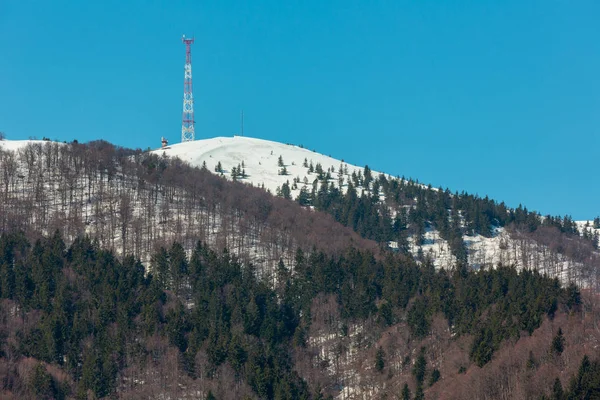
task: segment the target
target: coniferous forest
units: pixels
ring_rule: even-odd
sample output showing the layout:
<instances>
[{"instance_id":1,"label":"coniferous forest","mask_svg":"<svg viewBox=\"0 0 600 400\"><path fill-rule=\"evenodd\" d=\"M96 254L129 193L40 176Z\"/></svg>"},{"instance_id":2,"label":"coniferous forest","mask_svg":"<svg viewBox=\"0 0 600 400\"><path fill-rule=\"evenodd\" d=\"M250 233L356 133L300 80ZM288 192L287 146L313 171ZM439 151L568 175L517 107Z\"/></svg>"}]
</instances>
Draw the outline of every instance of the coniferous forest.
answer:
<instances>
[{"instance_id":1,"label":"coniferous forest","mask_svg":"<svg viewBox=\"0 0 600 400\"><path fill-rule=\"evenodd\" d=\"M533 333L545 319L553 319L556 313L574 313L581 307L581 295L576 287L561 288L558 281L527 271L519 273L508 267L473 272L463 269L436 272L431 266L420 267L407 257L391 256L377 261L372 253L351 249L340 257L297 251L292 277L282 260L275 288L257 280L253 265L242 266L226 249L217 253L198 242L189 258L178 242L153 254L150 274L144 275L144 266L131 255L120 259L88 238L79 238L67 247L59 232L31 243L20 233L4 233L0 239L1 349L3 386L19 398L71 398L102 397L145 398L164 393L177 397L188 391L250 398L309 399L333 394L330 387L311 387L294 366L295 353L306 350L316 298L330 294L340 315L340 329L367 319L384 329L404 319L414 340L428 336L435 315L444 317L454 334L474 337L468 351L470 363L483 368L503 344ZM597 363L586 359L566 393L580 393L598 389L596 380ZM423 391L425 371L416 375L417 391ZM381 350L377 368L382 371L386 364ZM427 379L439 379L439 371Z\"/></svg>"}]
</instances>

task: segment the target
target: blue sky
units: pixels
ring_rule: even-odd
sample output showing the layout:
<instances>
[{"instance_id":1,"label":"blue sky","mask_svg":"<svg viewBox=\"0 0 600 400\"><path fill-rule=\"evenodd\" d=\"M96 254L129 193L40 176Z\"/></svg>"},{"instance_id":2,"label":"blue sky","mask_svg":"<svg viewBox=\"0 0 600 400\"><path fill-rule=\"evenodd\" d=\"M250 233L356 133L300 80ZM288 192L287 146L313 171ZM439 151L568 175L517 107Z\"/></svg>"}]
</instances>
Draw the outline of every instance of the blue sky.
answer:
<instances>
[{"instance_id":1,"label":"blue sky","mask_svg":"<svg viewBox=\"0 0 600 400\"><path fill-rule=\"evenodd\" d=\"M240 109L245 111L245 135L301 145L352 163L456 190L486 195L515 207L520 203L543 214L568 214L579 220L600 215L598 172L600 145L600 3L596 0L411 1L233 0L205 1L55 1L0 0L0 128L10 140L44 136L63 141L104 139L123 146L137 148L158 147L161 135L176 143L180 138L185 49L180 35L196 36L193 52L196 138L227 136L239 132Z\"/></svg>"}]
</instances>

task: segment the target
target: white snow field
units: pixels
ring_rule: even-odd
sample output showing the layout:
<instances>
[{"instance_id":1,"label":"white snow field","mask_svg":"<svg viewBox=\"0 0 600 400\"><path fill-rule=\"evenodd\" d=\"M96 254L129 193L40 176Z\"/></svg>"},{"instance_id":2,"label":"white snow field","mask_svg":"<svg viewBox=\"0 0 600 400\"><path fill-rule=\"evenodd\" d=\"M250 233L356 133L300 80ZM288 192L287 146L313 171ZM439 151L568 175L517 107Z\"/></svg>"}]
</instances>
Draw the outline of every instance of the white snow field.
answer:
<instances>
[{"instance_id":1,"label":"white snow field","mask_svg":"<svg viewBox=\"0 0 600 400\"><path fill-rule=\"evenodd\" d=\"M343 161L311 151L301 147L260 139L238 136L232 137L219 137L175 144L153 151L157 154L165 154L170 157L178 157L194 166L201 167L205 162L207 168L214 173L216 165L220 162L223 170L223 175L232 180L231 173L232 169L243 165L247 177L239 180L259 187L263 187L273 193L287 181L292 186L294 178L299 178L300 182L297 189L292 190L292 198L296 196L304 184L310 186L317 177L316 173L308 173L309 168L303 166L305 161L315 167L320 164L325 173L330 170L332 181L338 182L340 166L342 166L345 180L354 172L363 174L364 168L348 164ZM280 155L287 171L287 175L280 175L282 169L278 164ZM378 172L372 171L373 176L378 176Z\"/></svg>"}]
</instances>

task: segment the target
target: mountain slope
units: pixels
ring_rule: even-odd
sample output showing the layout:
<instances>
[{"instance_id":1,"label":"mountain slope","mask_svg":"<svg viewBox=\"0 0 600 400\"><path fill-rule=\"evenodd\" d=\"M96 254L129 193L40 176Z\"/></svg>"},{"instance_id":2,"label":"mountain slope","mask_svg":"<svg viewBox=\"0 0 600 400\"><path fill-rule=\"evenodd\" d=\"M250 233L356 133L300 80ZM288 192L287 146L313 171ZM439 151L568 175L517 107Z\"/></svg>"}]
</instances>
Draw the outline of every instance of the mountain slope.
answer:
<instances>
[{"instance_id":1,"label":"mountain slope","mask_svg":"<svg viewBox=\"0 0 600 400\"><path fill-rule=\"evenodd\" d=\"M597 269L590 241L579 237L580 227L568 219L544 218L520 208L512 211L490 200L428 188L419 183L372 175L371 170L349 166L338 181L323 157L296 147L252 139L221 138L178 145L151 153L117 148L105 142L60 145L55 143L10 144L16 151L0 150L0 176L7 177L0 187L0 297L0 357L15 368L0 371L0 382L21 382L4 388L22 399L31 376L57 384L48 392L93 390L99 397L113 392L122 398L205 396L210 389L220 398L299 398L305 393L331 395L341 399L376 398L400 393L405 382L416 396L424 392L426 398L465 398L460 389L474 375L498 379L494 386L483 384L472 398L497 398L500 391L508 398L532 398L523 393L523 383L536 376L535 394L546 393L557 373L565 383L586 350L597 359L597 305L571 285L561 288L558 281L529 270L518 273L513 267L467 269L456 250L466 245L470 267L492 264L476 262L477 243L492 242L502 262L586 283ZM280 154L284 165L313 181L309 208L237 182L229 182L210 172L209 163L248 168L246 182L261 186L286 185L288 177L278 175ZM515 340L530 336L543 323L545 333L519 350L520 358L508 356L510 371L503 370L503 349L512 349ZM549 343L562 324L565 333L564 354L559 357ZM413 250L413 258L384 250L384 243L396 244L399 253ZM193 168L167 152L174 149L196 165L208 168ZM68 371L69 379L63 382L53 371ZM150 263L138 264L128 253L147 259ZM368 236L383 238L378 250ZM424 367L420 376L414 373L417 362ZM453 269L435 271L433 264ZM259 171L267 159L272 166Z\"/></svg>"},{"instance_id":2,"label":"mountain slope","mask_svg":"<svg viewBox=\"0 0 600 400\"><path fill-rule=\"evenodd\" d=\"M245 137L236 136L232 137L220 137L177 144L153 151L156 154L179 158L197 167L205 166L210 172L215 172L219 163L222 168L220 173L229 179L234 179L254 186L263 187L273 193L284 195L283 187L289 185L289 197L296 200L303 188L314 197L324 184L345 194L351 182L359 195L376 195L375 202L380 203L377 213L388 212L391 224L405 210L410 220L410 211L416 211L419 193L414 190L405 190L407 198L400 202L385 196L387 182L411 183L386 175L381 184L378 178L379 173L296 146L270 141ZM548 229L539 231L535 237L528 230L518 226L506 226L487 216L490 226L488 235L468 228L467 214L473 212L460 207L457 216L463 219L459 227L463 232L461 240L466 251L468 264L476 268L510 263L520 268L534 268L560 278L564 281L589 282L589 270L585 277L578 272L586 268L588 257L575 257L562 250L566 246L554 244L557 240L564 241L564 235ZM417 258L429 257L437 268L452 269L458 261L456 241L450 243L447 236L432 221L424 220L421 232L413 232L406 238L409 251ZM591 241L600 230L584 222L575 223L559 220L550 226L558 226L562 232L575 230ZM440 190L417 184L413 186L422 192L430 190L441 194ZM389 246L396 249L402 244L390 237ZM540 227L545 219L536 214L531 214ZM450 200L465 197L457 194L445 196ZM509 210L508 212L527 215L529 211ZM364 178L367 173L374 177L369 182ZM242 177L238 170L243 169L246 175ZM282 175L283 164L288 174ZM449 215L451 205L447 205Z\"/></svg>"},{"instance_id":3,"label":"mountain slope","mask_svg":"<svg viewBox=\"0 0 600 400\"><path fill-rule=\"evenodd\" d=\"M0 141L0 176L4 177L0 189L0 231L16 229L33 235L50 234L59 229L68 243L85 234L97 239L101 245L122 255L131 253L147 262L155 248L179 241L189 252L199 240L221 250L226 247L245 262L259 262L264 266L274 267L282 257L286 261L292 260L297 249L310 250L315 247L330 253L341 252L351 245L361 248L375 248L376 244L363 239L350 229L337 223L327 214L313 211L272 196L260 189L228 181L204 170L192 167L177 160L165 160L153 154L119 148L102 141L85 144L72 143L66 144L47 141Z\"/></svg>"},{"instance_id":4,"label":"mountain slope","mask_svg":"<svg viewBox=\"0 0 600 400\"><path fill-rule=\"evenodd\" d=\"M305 204L312 204L311 208L327 212L340 222L367 238L387 243L393 249L408 251L419 260L430 259L437 268L453 269L465 250L467 263L474 268L511 264L519 268L533 268L559 277L565 282L574 281L590 287L599 273L599 254L588 244L600 230L582 222L573 223L556 218L549 227L541 226L551 219L521 210L508 210L513 216L505 222L498 222L496 214L484 210L490 203L487 198L475 203L463 194L452 194L409 181L396 179L296 146L238 136L230 138L221 137L177 144L150 152L159 157L179 158L193 166L202 167L216 175L215 168L220 162L224 178L232 180L233 169L241 169L234 179L279 194L295 199L304 191ZM176 167L164 171L150 170L135 172L137 178L120 181L111 180L111 174L121 175L132 167L119 162L102 177L112 155L99 145L88 147L75 144L65 145L47 141L4 141L0 143L5 155L0 162L5 179L2 210L9 212L7 221L30 224L49 223L53 227L61 227L68 236L84 232L92 234L99 228L102 243L120 253L123 244L145 260L152 247L140 246L141 232L155 232L151 236L167 242L172 238L191 241L185 247L191 248L195 230L200 230L200 237L218 247L235 242L235 249L255 241L260 230L252 234L249 241L229 223L230 228L211 229L203 222L210 219L205 206L197 204L203 211L194 215L186 197L195 183L186 176L187 170ZM440 202L446 204L447 222L458 217L460 234L452 238L435 219L437 211L431 207ZM143 193L152 187L136 186L135 179L162 179L151 202L155 210L149 213L149 198ZM275 252L256 252L246 260L269 259L274 262L283 256L291 260L293 255L280 250L279 246L270 246ZM237 184L234 196L223 193L229 204L237 197L250 206L257 189L250 191ZM168 165L165 161L148 163L148 153L129 156L131 164ZM488 234L469 227L478 220L477 213L490 224ZM202 190L208 196L223 185L204 181ZM335 195L336 191L346 196L349 186L356 192L354 200ZM289 225L282 213L271 213L282 217L277 223L285 230ZM130 210L125 226L119 223L120 212ZM62 154L75 160L71 167L63 162ZM90 160L79 161L78 152L90 154ZM589 239L580 243L572 236L575 232ZM72 167L73 171L62 177L60 171ZM82 165L87 177L76 176ZM162 222L155 228L151 226L155 217ZM25 207L32 210L24 221ZM99 180L89 170L96 167ZM317 222L323 217L307 214ZM288 175L280 174L285 167ZM531 216L536 226L531 228ZM280 241L274 234L271 240Z\"/></svg>"}]
</instances>

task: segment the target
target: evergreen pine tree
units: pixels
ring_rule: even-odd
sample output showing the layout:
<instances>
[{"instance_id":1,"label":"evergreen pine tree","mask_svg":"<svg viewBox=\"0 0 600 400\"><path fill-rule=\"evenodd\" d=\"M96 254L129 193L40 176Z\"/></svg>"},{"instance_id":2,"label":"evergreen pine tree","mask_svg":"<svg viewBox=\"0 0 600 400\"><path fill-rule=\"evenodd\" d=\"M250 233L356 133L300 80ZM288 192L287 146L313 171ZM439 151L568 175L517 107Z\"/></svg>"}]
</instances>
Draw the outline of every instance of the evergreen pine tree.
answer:
<instances>
[{"instance_id":1,"label":"evergreen pine tree","mask_svg":"<svg viewBox=\"0 0 600 400\"><path fill-rule=\"evenodd\" d=\"M563 400L564 398L564 393L562 385L560 379L557 377L554 382L553 386L552 395L552 400Z\"/></svg>"},{"instance_id":2,"label":"evergreen pine tree","mask_svg":"<svg viewBox=\"0 0 600 400\"><path fill-rule=\"evenodd\" d=\"M185 251L182 245L178 242L174 242L168 254L169 269L170 281L172 285L172 288L176 295L179 295L181 290L185 285L188 274L188 263Z\"/></svg>"},{"instance_id":3,"label":"evergreen pine tree","mask_svg":"<svg viewBox=\"0 0 600 400\"><path fill-rule=\"evenodd\" d=\"M418 384L416 389L415 394L414 400L423 400L424 398L424 392L422 384Z\"/></svg>"},{"instance_id":4,"label":"evergreen pine tree","mask_svg":"<svg viewBox=\"0 0 600 400\"><path fill-rule=\"evenodd\" d=\"M319 163L317 163L315 167L315 173L319 174L318 175L318 179L320 180L324 179L324 172L321 164Z\"/></svg>"},{"instance_id":5,"label":"evergreen pine tree","mask_svg":"<svg viewBox=\"0 0 600 400\"><path fill-rule=\"evenodd\" d=\"M556 336L553 338L552 343L552 351L558 355L562 354L564 347L565 341L562 330L563 329L559 328Z\"/></svg>"},{"instance_id":6,"label":"evergreen pine tree","mask_svg":"<svg viewBox=\"0 0 600 400\"><path fill-rule=\"evenodd\" d=\"M379 317L383 323L387 326L391 326L392 325L394 321L392 305L388 302L384 301L379 308Z\"/></svg>"},{"instance_id":7,"label":"evergreen pine tree","mask_svg":"<svg viewBox=\"0 0 600 400\"><path fill-rule=\"evenodd\" d=\"M289 183L289 181L286 181L281 187L280 192L280 196L286 199L291 199L291 191Z\"/></svg>"},{"instance_id":8,"label":"evergreen pine tree","mask_svg":"<svg viewBox=\"0 0 600 400\"><path fill-rule=\"evenodd\" d=\"M382 372L385 366L385 353L381 345L377 350L376 354L375 363L375 367L378 372Z\"/></svg>"},{"instance_id":9,"label":"evergreen pine tree","mask_svg":"<svg viewBox=\"0 0 600 400\"><path fill-rule=\"evenodd\" d=\"M364 171L363 176L364 174L364 187L368 189L369 188L369 184L373 181L372 172L368 165L365 165Z\"/></svg>"},{"instance_id":10,"label":"evergreen pine tree","mask_svg":"<svg viewBox=\"0 0 600 400\"><path fill-rule=\"evenodd\" d=\"M159 285L160 289L164 290L166 289L170 289L169 274L169 268L168 253L162 246L158 252L153 255L151 259L152 272L154 276Z\"/></svg>"},{"instance_id":11,"label":"evergreen pine tree","mask_svg":"<svg viewBox=\"0 0 600 400\"><path fill-rule=\"evenodd\" d=\"M37 363L33 369L29 378L29 385L30 389L37 399L51 399L55 398L54 383L51 376L46 370L42 363Z\"/></svg>"},{"instance_id":12,"label":"evergreen pine tree","mask_svg":"<svg viewBox=\"0 0 600 400\"><path fill-rule=\"evenodd\" d=\"M418 384L419 385L423 385L424 379L426 372L426 368L425 349L426 348L422 347L418 357L413 368L412 372Z\"/></svg>"},{"instance_id":13,"label":"evergreen pine tree","mask_svg":"<svg viewBox=\"0 0 600 400\"><path fill-rule=\"evenodd\" d=\"M296 199L297 202L302 206L306 206L310 204L310 194L305 186L304 186L300 188L300 191Z\"/></svg>"},{"instance_id":14,"label":"evergreen pine tree","mask_svg":"<svg viewBox=\"0 0 600 400\"><path fill-rule=\"evenodd\" d=\"M437 368L432 371L429 381L429 386L431 386L437 382L440 378L441 377L440 372Z\"/></svg>"},{"instance_id":15,"label":"evergreen pine tree","mask_svg":"<svg viewBox=\"0 0 600 400\"><path fill-rule=\"evenodd\" d=\"M401 392L402 400L410 400L411 396L410 390L408 385L409 384L405 383Z\"/></svg>"}]
</instances>

